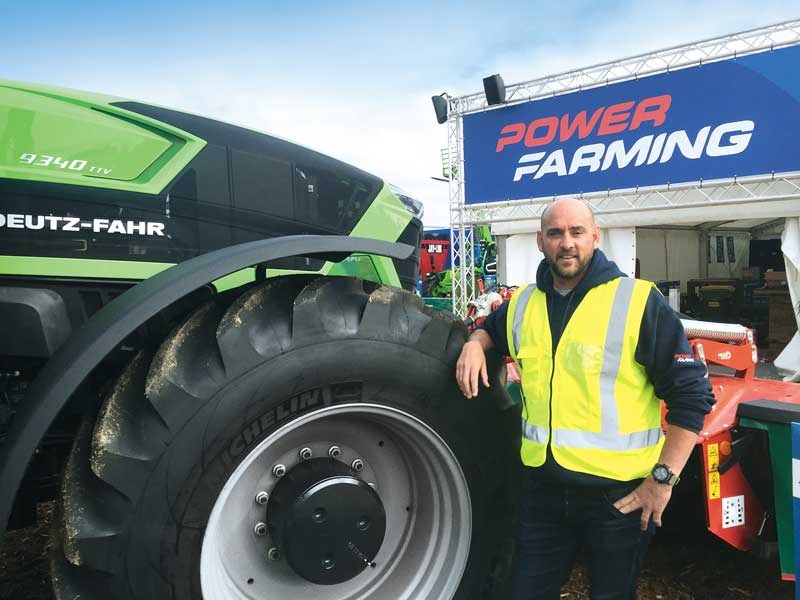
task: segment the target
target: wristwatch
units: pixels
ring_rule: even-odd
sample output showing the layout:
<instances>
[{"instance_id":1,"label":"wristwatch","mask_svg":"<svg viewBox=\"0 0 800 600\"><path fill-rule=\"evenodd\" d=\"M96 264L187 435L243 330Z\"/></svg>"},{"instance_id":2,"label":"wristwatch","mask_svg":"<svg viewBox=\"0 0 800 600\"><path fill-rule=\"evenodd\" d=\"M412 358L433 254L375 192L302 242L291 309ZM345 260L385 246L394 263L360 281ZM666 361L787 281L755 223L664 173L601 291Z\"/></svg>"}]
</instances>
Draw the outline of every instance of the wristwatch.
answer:
<instances>
[{"instance_id":1,"label":"wristwatch","mask_svg":"<svg viewBox=\"0 0 800 600\"><path fill-rule=\"evenodd\" d=\"M678 475L674 474L668 465L662 463L658 463L653 468L651 472L654 480L658 483L673 486L679 482L680 478Z\"/></svg>"}]
</instances>

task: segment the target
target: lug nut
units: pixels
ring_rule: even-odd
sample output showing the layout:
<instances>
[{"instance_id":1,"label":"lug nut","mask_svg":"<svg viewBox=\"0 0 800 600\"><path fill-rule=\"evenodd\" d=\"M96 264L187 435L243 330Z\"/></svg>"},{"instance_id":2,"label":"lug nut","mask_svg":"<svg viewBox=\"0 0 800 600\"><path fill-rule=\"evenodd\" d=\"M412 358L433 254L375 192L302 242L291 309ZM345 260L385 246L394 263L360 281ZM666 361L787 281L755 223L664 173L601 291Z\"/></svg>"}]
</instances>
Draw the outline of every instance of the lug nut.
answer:
<instances>
[{"instance_id":1,"label":"lug nut","mask_svg":"<svg viewBox=\"0 0 800 600\"><path fill-rule=\"evenodd\" d=\"M330 556L324 556L321 561L321 565L323 569L328 570L332 569L335 565L335 560Z\"/></svg>"},{"instance_id":2,"label":"lug nut","mask_svg":"<svg viewBox=\"0 0 800 600\"><path fill-rule=\"evenodd\" d=\"M319 508L314 511L312 515L312 519L315 523L319 524L325 522L327 518L326 510L323 508Z\"/></svg>"},{"instance_id":3,"label":"lug nut","mask_svg":"<svg viewBox=\"0 0 800 600\"><path fill-rule=\"evenodd\" d=\"M259 537L266 535L267 531L267 526L264 522L260 522L255 525L254 530L255 535Z\"/></svg>"},{"instance_id":4,"label":"lug nut","mask_svg":"<svg viewBox=\"0 0 800 600\"><path fill-rule=\"evenodd\" d=\"M362 517L360 518L359 518L356 524L358 529L361 531L365 531L369 528L371 523L368 517Z\"/></svg>"},{"instance_id":5,"label":"lug nut","mask_svg":"<svg viewBox=\"0 0 800 600\"><path fill-rule=\"evenodd\" d=\"M281 555L280 551L277 547L273 547L268 550L267 556L270 561L278 561L281 559Z\"/></svg>"},{"instance_id":6,"label":"lug nut","mask_svg":"<svg viewBox=\"0 0 800 600\"><path fill-rule=\"evenodd\" d=\"M278 464L273 467L273 468L272 472L275 477L279 478L284 476L286 472L286 467L282 464Z\"/></svg>"},{"instance_id":7,"label":"lug nut","mask_svg":"<svg viewBox=\"0 0 800 600\"><path fill-rule=\"evenodd\" d=\"M311 449L306 447L300 450L299 454L301 459L305 461L305 460L309 460L312 456L313 454Z\"/></svg>"},{"instance_id":8,"label":"lug nut","mask_svg":"<svg viewBox=\"0 0 800 600\"><path fill-rule=\"evenodd\" d=\"M337 458L341 455L341 451L339 447L334 445L329 448L328 453L331 458Z\"/></svg>"},{"instance_id":9,"label":"lug nut","mask_svg":"<svg viewBox=\"0 0 800 600\"><path fill-rule=\"evenodd\" d=\"M352 465L351 465L354 470L358 472L362 471L364 467L364 462L360 459L357 459L353 460Z\"/></svg>"},{"instance_id":10,"label":"lug nut","mask_svg":"<svg viewBox=\"0 0 800 600\"><path fill-rule=\"evenodd\" d=\"M255 502L260 505L265 505L267 502L269 497L268 493L264 491L259 491L255 497Z\"/></svg>"}]
</instances>

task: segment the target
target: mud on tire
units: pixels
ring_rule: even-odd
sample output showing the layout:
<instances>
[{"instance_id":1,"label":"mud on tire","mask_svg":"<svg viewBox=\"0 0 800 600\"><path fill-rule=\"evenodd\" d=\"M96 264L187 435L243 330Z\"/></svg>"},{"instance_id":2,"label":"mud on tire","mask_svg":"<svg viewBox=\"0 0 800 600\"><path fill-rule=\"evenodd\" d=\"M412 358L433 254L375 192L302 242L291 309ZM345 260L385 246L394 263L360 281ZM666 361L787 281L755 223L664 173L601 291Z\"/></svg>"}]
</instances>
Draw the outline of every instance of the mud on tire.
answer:
<instances>
[{"instance_id":1,"label":"mud on tire","mask_svg":"<svg viewBox=\"0 0 800 600\"><path fill-rule=\"evenodd\" d=\"M58 535L51 558L55 596L65 599L303 598L313 593L318 599L449 598L496 598L505 563L510 510L510 476L516 463L518 416L514 410L498 411L498 385L471 402L461 396L453 380L454 365L467 334L462 324L427 310L415 295L355 279L284 277L253 287L228 303L219 298L200 307L163 342L156 354L139 353L122 374L94 422L86 422L76 438L63 479ZM311 480L320 489L335 479L351 501L325 505L337 525L317 537L300 519L300 498ZM350 529L353 506L361 502L371 518L384 514L386 527L375 552L362 552ZM315 500L320 506L331 498L320 491ZM284 478L273 473L275 465L284 466ZM307 449L313 459L305 460L297 453Z\"/></svg>"}]
</instances>

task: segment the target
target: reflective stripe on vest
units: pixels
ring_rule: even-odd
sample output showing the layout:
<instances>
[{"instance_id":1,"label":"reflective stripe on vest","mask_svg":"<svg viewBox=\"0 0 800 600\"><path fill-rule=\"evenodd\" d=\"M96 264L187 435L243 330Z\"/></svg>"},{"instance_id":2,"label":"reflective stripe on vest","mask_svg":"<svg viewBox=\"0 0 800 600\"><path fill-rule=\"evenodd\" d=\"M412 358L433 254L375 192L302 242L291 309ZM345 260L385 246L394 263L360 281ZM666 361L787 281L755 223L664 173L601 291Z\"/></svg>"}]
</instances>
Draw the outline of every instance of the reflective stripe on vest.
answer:
<instances>
[{"instance_id":1,"label":"reflective stripe on vest","mask_svg":"<svg viewBox=\"0 0 800 600\"><path fill-rule=\"evenodd\" d=\"M512 354L512 358L516 358L519 349L521 332L524 315L531 297L533 293L536 289L536 285L528 285L519 292L519 296L516 301L511 332L512 332L512 339L508 340L513 344Z\"/></svg>"},{"instance_id":2,"label":"reflective stripe on vest","mask_svg":"<svg viewBox=\"0 0 800 600\"><path fill-rule=\"evenodd\" d=\"M522 419L522 434L524 438L538 443L545 444L548 439L548 429L545 427L535 425L528 423L524 417Z\"/></svg>"},{"instance_id":3,"label":"reflective stripe on vest","mask_svg":"<svg viewBox=\"0 0 800 600\"><path fill-rule=\"evenodd\" d=\"M554 429L552 442L554 446L619 451L646 449L658 444L662 436L661 426L645 430L622 434L620 430L618 405L615 390L620 368L621 353L631 302L637 281L630 278L620 278L612 303L603 350L602 367L599 376L599 391L601 427L601 432L591 431ZM516 359L519 352L522 335L522 322L537 286L531 285L521 291L513 307L513 341L512 356ZM522 434L525 439L540 444L547 444L548 432L546 427L529 423L523 416L522 423ZM521 371L524 376L524 366Z\"/></svg>"}]
</instances>

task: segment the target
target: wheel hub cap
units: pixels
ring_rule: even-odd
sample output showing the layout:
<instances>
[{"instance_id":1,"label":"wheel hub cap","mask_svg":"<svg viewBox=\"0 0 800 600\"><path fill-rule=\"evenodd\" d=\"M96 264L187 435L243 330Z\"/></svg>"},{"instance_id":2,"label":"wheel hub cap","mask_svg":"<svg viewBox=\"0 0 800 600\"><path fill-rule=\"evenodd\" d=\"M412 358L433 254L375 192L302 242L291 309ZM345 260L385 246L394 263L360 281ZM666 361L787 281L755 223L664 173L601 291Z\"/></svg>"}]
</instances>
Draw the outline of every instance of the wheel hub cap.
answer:
<instances>
[{"instance_id":1,"label":"wheel hub cap","mask_svg":"<svg viewBox=\"0 0 800 600\"><path fill-rule=\"evenodd\" d=\"M358 478L355 470L339 461L327 457L303 461L284 475L275 487L267 507L268 525L273 539L294 571L308 581L318 584L338 584L353 578L367 568L376 566L373 561L383 543L386 527L386 517L382 501L374 489Z\"/></svg>"}]
</instances>

